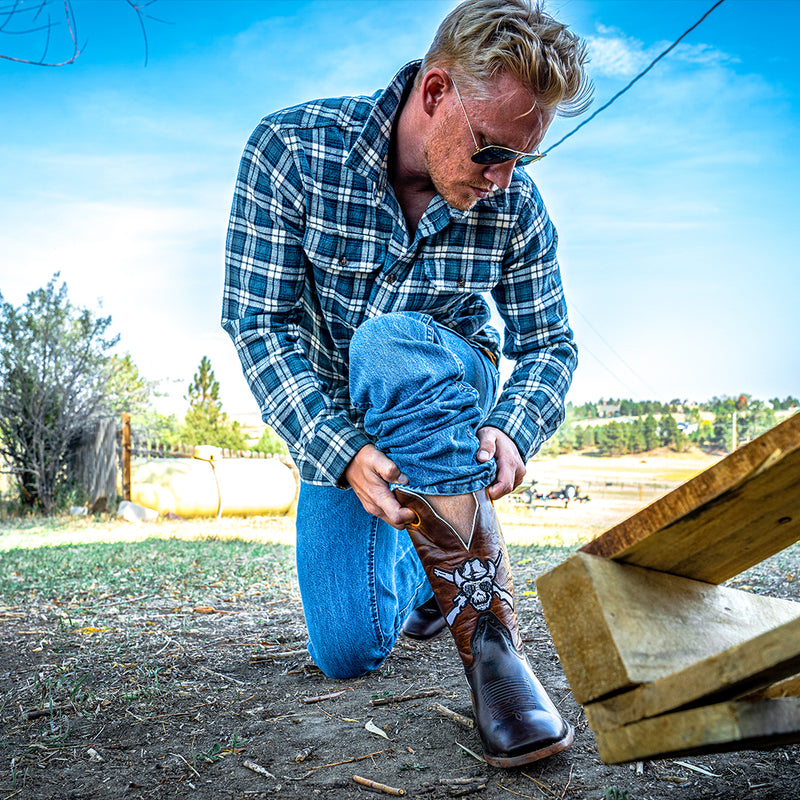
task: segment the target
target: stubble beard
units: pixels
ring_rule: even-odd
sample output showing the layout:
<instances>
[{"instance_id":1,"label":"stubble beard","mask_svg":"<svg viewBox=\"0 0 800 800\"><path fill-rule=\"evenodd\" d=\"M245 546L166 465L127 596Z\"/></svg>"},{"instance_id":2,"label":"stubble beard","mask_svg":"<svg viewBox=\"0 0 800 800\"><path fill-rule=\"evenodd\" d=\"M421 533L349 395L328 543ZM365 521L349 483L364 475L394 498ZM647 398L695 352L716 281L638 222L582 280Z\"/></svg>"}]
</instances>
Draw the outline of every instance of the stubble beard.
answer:
<instances>
[{"instance_id":1,"label":"stubble beard","mask_svg":"<svg viewBox=\"0 0 800 800\"><path fill-rule=\"evenodd\" d=\"M424 144L423 149L424 164L433 185L436 190L449 205L457 210L468 211L475 205L478 199L474 194L469 183L456 181L452 176L459 173L459 163L452 153L454 145L444 130L445 126L449 127L452 121L444 119Z\"/></svg>"}]
</instances>

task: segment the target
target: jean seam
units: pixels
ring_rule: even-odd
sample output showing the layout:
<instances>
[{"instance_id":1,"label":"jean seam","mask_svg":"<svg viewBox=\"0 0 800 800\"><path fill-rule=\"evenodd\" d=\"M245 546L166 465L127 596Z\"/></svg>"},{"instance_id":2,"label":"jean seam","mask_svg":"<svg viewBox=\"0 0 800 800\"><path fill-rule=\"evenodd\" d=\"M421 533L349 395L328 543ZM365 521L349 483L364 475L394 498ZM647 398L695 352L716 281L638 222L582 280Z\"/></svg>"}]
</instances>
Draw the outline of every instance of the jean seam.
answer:
<instances>
[{"instance_id":1,"label":"jean seam","mask_svg":"<svg viewBox=\"0 0 800 800\"><path fill-rule=\"evenodd\" d=\"M372 622L379 654L388 656L393 647L393 642L389 642L389 646L387 650L387 639L382 628L377 596L377 582L376 543L378 533L379 521L377 517L372 517L370 527L369 549L368 556L368 565L370 578L369 583L369 594Z\"/></svg>"}]
</instances>

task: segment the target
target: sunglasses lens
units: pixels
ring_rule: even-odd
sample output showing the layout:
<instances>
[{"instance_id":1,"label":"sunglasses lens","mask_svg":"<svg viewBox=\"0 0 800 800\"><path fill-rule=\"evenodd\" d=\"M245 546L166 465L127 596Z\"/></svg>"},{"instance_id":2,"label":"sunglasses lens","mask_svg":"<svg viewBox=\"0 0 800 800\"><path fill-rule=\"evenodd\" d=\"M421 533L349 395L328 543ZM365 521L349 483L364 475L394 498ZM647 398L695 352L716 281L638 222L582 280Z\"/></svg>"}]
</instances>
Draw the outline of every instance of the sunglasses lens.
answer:
<instances>
[{"instance_id":1,"label":"sunglasses lens","mask_svg":"<svg viewBox=\"0 0 800 800\"><path fill-rule=\"evenodd\" d=\"M472 156L472 161L479 164L486 165L490 165L504 163L516 159L518 155L515 151L499 146L488 146L480 149Z\"/></svg>"},{"instance_id":2,"label":"sunglasses lens","mask_svg":"<svg viewBox=\"0 0 800 800\"><path fill-rule=\"evenodd\" d=\"M537 162L543 158L544 158L544 154L533 154L520 157L517 163L518 166L525 166Z\"/></svg>"},{"instance_id":3,"label":"sunglasses lens","mask_svg":"<svg viewBox=\"0 0 800 800\"><path fill-rule=\"evenodd\" d=\"M533 154L519 155L516 151L500 146L485 146L472 155L472 162L484 165L492 165L505 163L509 161L516 160L516 166L524 166L535 162L543 158L545 154Z\"/></svg>"}]
</instances>

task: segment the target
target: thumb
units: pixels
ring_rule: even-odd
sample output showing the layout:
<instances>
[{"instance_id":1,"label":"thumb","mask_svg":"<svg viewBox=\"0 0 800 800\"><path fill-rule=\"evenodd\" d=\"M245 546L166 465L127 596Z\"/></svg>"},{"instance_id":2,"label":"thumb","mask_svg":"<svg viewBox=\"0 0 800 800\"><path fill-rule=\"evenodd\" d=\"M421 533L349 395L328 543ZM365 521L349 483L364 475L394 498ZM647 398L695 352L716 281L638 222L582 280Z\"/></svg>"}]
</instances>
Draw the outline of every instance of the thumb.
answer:
<instances>
[{"instance_id":1,"label":"thumb","mask_svg":"<svg viewBox=\"0 0 800 800\"><path fill-rule=\"evenodd\" d=\"M478 462L483 463L489 460L494 456L496 449L496 443L493 437L482 437L480 441L480 447L477 456Z\"/></svg>"}]
</instances>

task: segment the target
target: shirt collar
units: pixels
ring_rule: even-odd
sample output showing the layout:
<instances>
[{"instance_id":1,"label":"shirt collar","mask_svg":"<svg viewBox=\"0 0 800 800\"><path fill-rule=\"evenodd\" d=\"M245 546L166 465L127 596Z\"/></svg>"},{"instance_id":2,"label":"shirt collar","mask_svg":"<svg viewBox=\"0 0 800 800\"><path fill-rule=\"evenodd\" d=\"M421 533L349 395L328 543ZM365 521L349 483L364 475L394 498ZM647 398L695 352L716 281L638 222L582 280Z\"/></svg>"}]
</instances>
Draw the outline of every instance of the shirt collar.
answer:
<instances>
[{"instance_id":1,"label":"shirt collar","mask_svg":"<svg viewBox=\"0 0 800 800\"><path fill-rule=\"evenodd\" d=\"M345 161L345 165L374 183L376 187L375 200L379 205L388 185L388 160L390 137L396 114L409 83L413 81L421 64L421 60L415 60L403 66L390 82L386 89L379 93L373 108ZM434 233L443 228L452 220L463 220L472 210L459 210L452 207L437 193L422 218L417 233L417 237ZM481 201L485 204L496 204L497 200Z\"/></svg>"},{"instance_id":2,"label":"shirt collar","mask_svg":"<svg viewBox=\"0 0 800 800\"><path fill-rule=\"evenodd\" d=\"M380 194L384 193L388 179L388 159L390 138L395 116L407 86L414 78L422 61L417 60L408 63L396 74L385 90L378 95L375 104L345 162L346 166L375 183Z\"/></svg>"}]
</instances>

